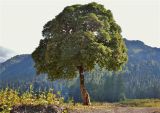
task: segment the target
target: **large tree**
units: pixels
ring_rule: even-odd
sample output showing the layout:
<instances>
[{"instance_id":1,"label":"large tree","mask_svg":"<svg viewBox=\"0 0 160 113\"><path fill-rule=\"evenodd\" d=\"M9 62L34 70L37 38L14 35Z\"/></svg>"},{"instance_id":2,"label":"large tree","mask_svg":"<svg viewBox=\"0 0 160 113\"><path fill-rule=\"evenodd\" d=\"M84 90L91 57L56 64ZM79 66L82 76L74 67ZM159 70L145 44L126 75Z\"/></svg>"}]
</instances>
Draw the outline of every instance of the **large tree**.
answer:
<instances>
[{"instance_id":1,"label":"large tree","mask_svg":"<svg viewBox=\"0 0 160 113\"><path fill-rule=\"evenodd\" d=\"M44 37L44 39L40 40L40 44L32 54L32 56L35 62L35 66L38 74L43 73L47 73L49 78L49 79L53 80L58 79L69 79L74 78L79 71L80 79L80 88L84 106L90 104L90 98L88 93L85 87L84 80L84 72L93 70L95 65L97 65L101 68L106 69L110 71L116 70L120 70L125 62L127 61L127 56L126 49L121 33L121 29L114 19L112 14L110 10L106 10L103 5L94 2L84 5L74 5L65 7L64 10L53 19L45 24L43 28L42 34Z\"/></svg>"}]
</instances>

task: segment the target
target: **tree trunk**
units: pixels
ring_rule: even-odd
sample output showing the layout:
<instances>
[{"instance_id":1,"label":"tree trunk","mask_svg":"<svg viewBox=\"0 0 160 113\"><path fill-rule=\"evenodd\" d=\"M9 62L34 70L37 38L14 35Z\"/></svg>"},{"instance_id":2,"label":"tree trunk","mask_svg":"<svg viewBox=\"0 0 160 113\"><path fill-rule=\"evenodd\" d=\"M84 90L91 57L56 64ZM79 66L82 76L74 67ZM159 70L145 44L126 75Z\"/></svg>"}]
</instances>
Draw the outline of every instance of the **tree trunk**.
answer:
<instances>
[{"instance_id":1,"label":"tree trunk","mask_svg":"<svg viewBox=\"0 0 160 113\"><path fill-rule=\"evenodd\" d=\"M91 103L90 102L90 98L89 94L86 89L85 87L84 80L84 70L82 66L79 66L78 69L79 69L80 79L80 85L81 95L83 100L83 104L86 105L90 105Z\"/></svg>"}]
</instances>

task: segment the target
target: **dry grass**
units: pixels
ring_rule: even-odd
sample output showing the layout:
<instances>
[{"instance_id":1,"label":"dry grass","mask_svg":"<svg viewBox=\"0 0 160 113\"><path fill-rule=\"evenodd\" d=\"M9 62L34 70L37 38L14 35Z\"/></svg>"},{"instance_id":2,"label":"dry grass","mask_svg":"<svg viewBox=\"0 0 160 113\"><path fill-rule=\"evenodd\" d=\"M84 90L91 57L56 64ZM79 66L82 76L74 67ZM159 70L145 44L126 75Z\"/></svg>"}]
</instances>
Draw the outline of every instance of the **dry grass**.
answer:
<instances>
[{"instance_id":1,"label":"dry grass","mask_svg":"<svg viewBox=\"0 0 160 113\"><path fill-rule=\"evenodd\" d=\"M123 106L136 107L160 107L160 99L127 99L127 100L119 102L120 105Z\"/></svg>"}]
</instances>

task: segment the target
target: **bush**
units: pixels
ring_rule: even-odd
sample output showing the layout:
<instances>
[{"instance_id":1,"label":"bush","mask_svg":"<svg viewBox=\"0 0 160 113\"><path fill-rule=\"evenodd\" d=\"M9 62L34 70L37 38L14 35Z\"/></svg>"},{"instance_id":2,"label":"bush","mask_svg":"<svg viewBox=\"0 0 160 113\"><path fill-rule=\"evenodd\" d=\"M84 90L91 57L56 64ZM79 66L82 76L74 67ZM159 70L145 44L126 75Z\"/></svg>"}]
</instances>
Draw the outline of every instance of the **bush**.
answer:
<instances>
[{"instance_id":1,"label":"bush","mask_svg":"<svg viewBox=\"0 0 160 113\"><path fill-rule=\"evenodd\" d=\"M30 86L30 90L22 93L20 94L18 90L15 90L7 88L2 90L0 90L0 112L4 113L8 113L12 110L13 106L26 105L34 105L32 106L39 105L56 105L58 106L63 104L64 100L60 95L61 94L53 93L53 89L50 89L50 90L46 92L42 91L37 93L34 92L32 86Z\"/></svg>"}]
</instances>

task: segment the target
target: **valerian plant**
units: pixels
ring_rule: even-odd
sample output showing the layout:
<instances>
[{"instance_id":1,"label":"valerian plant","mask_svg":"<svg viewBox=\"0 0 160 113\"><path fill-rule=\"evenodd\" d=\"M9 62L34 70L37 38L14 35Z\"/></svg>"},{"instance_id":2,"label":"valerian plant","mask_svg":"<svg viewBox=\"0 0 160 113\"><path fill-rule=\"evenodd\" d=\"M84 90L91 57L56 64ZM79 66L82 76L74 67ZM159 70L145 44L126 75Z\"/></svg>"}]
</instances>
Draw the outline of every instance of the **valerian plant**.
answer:
<instances>
[{"instance_id":1,"label":"valerian plant","mask_svg":"<svg viewBox=\"0 0 160 113\"><path fill-rule=\"evenodd\" d=\"M44 92L42 91L38 93L34 92L32 88L30 87L31 88L30 91L27 91L20 94L21 93L17 90L14 90L9 88L3 89L5 90L0 90L0 112L3 113L10 113L10 112L13 108L14 106L25 105L33 105L31 106L40 105L53 105L62 106L64 103L64 98L59 95L60 94L53 93L53 90L48 90L50 91Z\"/></svg>"}]
</instances>

